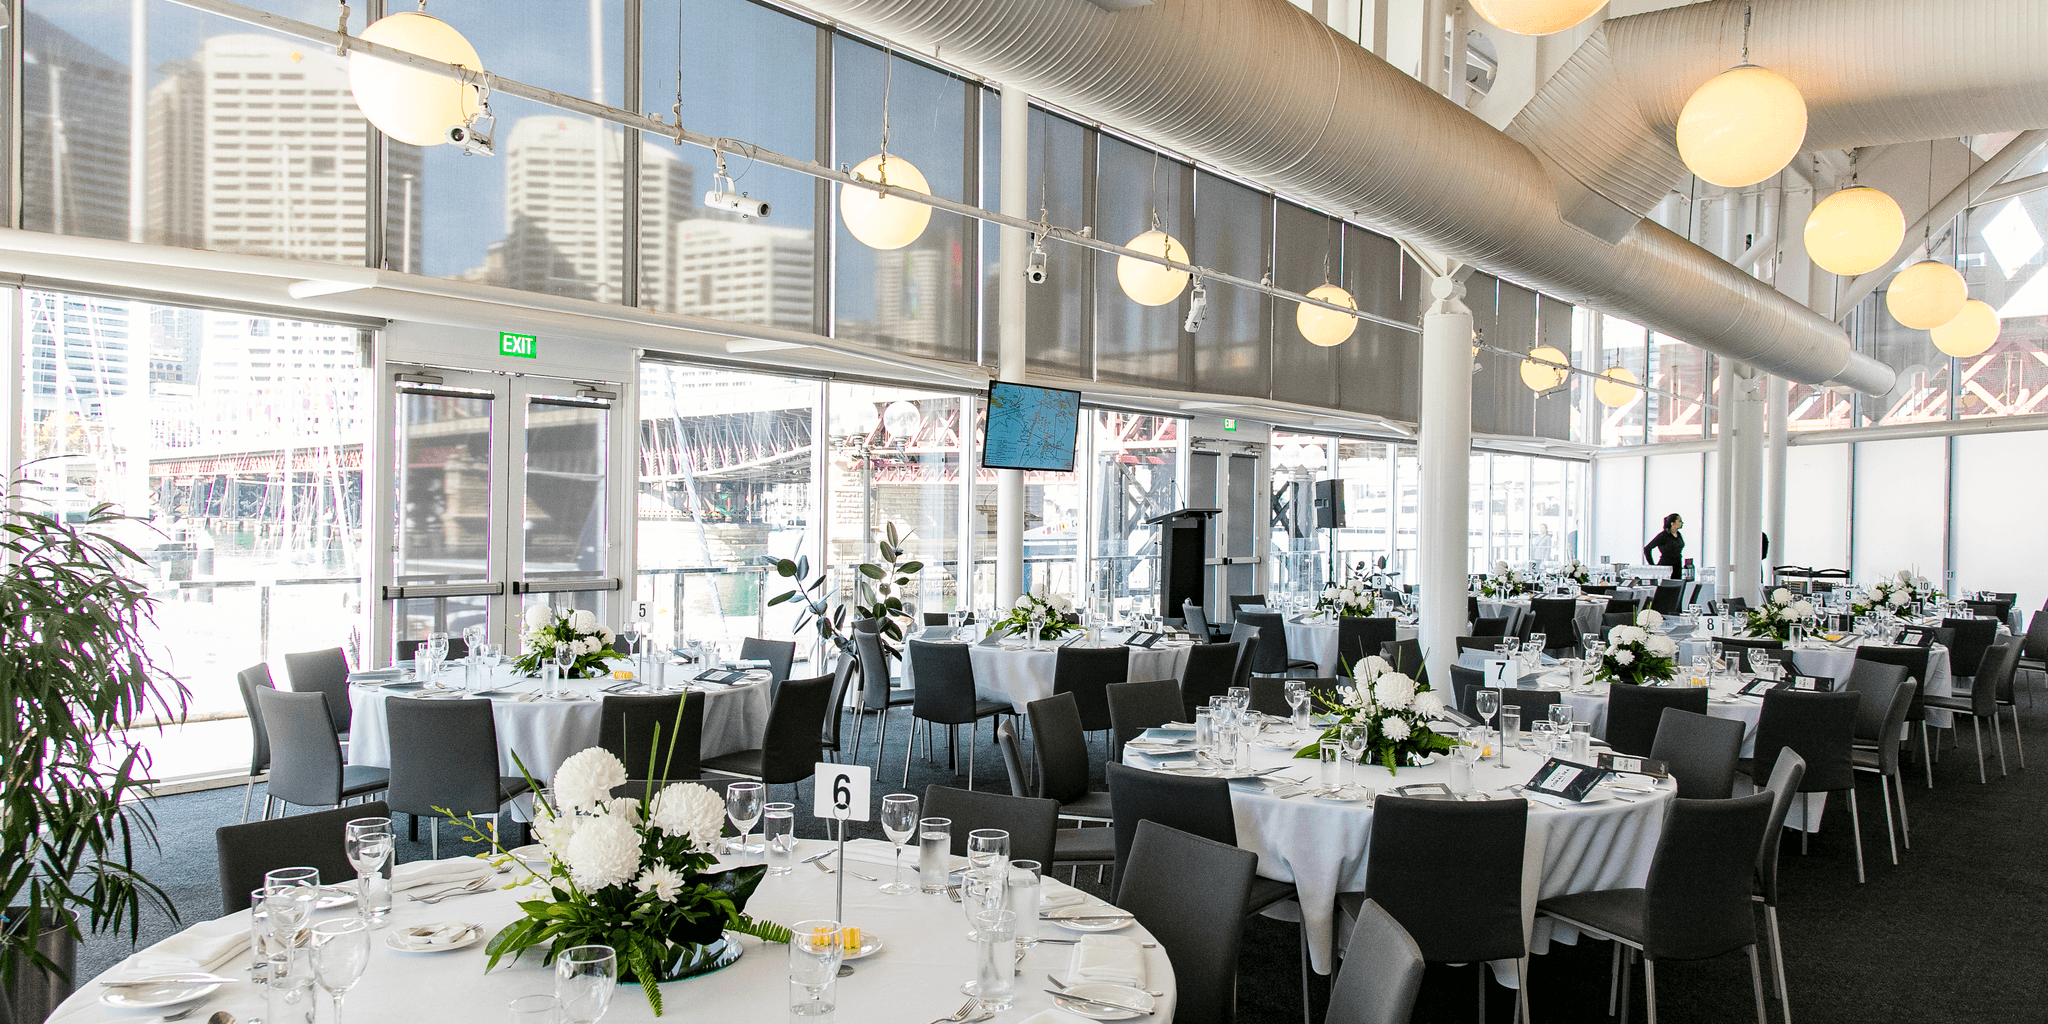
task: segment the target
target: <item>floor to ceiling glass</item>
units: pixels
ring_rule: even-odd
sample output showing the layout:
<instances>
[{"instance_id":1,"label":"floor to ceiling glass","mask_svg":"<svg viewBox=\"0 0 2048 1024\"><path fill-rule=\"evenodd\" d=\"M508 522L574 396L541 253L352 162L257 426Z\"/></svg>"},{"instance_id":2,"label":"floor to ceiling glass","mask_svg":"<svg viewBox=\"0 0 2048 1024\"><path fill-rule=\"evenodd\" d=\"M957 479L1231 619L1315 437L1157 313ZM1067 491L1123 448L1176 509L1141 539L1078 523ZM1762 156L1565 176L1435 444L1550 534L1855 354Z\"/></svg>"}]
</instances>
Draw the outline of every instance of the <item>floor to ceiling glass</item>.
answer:
<instances>
[{"instance_id":1,"label":"floor to ceiling glass","mask_svg":"<svg viewBox=\"0 0 2048 1024\"><path fill-rule=\"evenodd\" d=\"M894 525L905 560L925 563L904 600L921 612L948 611L960 606L962 591L960 547L964 415L968 404L962 396L871 385L834 382L829 385L828 478L830 516L827 556L842 594L856 593L855 565L880 560L878 543Z\"/></svg>"},{"instance_id":2,"label":"floor to ceiling glass","mask_svg":"<svg viewBox=\"0 0 2048 1024\"><path fill-rule=\"evenodd\" d=\"M1092 512L1087 518L1092 532L1087 602L1091 612L1117 622L1131 612L1157 612L1159 591L1159 527L1147 525L1146 520L1181 508L1179 462L1185 421L1176 418L1097 409L1083 419L1084 429L1091 429L1094 469Z\"/></svg>"}]
</instances>

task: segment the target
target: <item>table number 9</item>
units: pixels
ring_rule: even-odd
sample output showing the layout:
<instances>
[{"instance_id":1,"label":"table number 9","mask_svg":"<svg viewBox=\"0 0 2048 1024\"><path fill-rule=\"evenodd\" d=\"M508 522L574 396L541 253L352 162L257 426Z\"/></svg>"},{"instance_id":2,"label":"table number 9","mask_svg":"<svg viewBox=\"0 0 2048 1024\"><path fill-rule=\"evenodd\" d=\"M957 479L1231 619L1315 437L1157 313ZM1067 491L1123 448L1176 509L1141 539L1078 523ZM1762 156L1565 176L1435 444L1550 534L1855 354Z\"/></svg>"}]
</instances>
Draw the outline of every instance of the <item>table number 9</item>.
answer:
<instances>
[{"instance_id":1,"label":"table number 9","mask_svg":"<svg viewBox=\"0 0 2048 1024\"><path fill-rule=\"evenodd\" d=\"M840 819L865 822L870 820L870 797L872 769L867 766L818 762L814 772L814 816L825 819Z\"/></svg>"}]
</instances>

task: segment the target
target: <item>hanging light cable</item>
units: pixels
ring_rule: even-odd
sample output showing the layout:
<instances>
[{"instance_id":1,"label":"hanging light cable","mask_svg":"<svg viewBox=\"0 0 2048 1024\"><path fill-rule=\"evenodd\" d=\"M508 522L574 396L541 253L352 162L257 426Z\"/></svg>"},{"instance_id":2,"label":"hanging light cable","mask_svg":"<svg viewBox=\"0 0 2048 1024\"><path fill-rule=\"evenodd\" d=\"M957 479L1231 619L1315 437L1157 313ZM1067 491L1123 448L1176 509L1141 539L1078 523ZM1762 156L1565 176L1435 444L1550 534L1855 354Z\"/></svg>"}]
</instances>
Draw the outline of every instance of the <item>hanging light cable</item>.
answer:
<instances>
[{"instance_id":1,"label":"hanging light cable","mask_svg":"<svg viewBox=\"0 0 2048 1024\"><path fill-rule=\"evenodd\" d=\"M1117 265L1118 283L1128 297L1144 306L1160 306L1175 301L1186 287L1189 273L1168 266L1127 256L1120 256ZM1148 187L1150 229L1131 239L1125 247L1145 253L1156 251L1165 259L1186 265L1189 261L1186 250L1180 241L1161 230L1156 198L1156 178L1160 155L1155 149L1151 183Z\"/></svg>"},{"instance_id":2,"label":"hanging light cable","mask_svg":"<svg viewBox=\"0 0 2048 1024\"><path fill-rule=\"evenodd\" d=\"M929 224L932 208L925 204L865 189L842 186L840 200L841 218L850 233L865 245L878 250L902 249L918 238ZM930 195L929 182L914 165L899 156L892 158L889 152L891 101L894 61L893 50L885 50L885 82L882 135L879 154L861 162L851 172L862 179Z\"/></svg>"},{"instance_id":3,"label":"hanging light cable","mask_svg":"<svg viewBox=\"0 0 2048 1024\"><path fill-rule=\"evenodd\" d=\"M1968 299L1967 283L1953 266L1932 259L1931 223L1924 228L1923 241L1926 258L1902 271L1892 279L1886 294L1886 307L1897 322L1911 329L1931 330L1955 319ZM1930 139L1928 155L1927 193L1931 207L1933 201L1932 186L1933 143Z\"/></svg>"},{"instance_id":4,"label":"hanging light cable","mask_svg":"<svg viewBox=\"0 0 2048 1024\"><path fill-rule=\"evenodd\" d=\"M1800 150L1807 131L1807 108L1797 87L1777 72L1749 63L1749 34L1753 12L1745 4L1742 33L1742 63L1701 85L1685 103L1676 126L1676 143L1684 163L1696 176L1722 187L1746 187L1778 174Z\"/></svg>"}]
</instances>

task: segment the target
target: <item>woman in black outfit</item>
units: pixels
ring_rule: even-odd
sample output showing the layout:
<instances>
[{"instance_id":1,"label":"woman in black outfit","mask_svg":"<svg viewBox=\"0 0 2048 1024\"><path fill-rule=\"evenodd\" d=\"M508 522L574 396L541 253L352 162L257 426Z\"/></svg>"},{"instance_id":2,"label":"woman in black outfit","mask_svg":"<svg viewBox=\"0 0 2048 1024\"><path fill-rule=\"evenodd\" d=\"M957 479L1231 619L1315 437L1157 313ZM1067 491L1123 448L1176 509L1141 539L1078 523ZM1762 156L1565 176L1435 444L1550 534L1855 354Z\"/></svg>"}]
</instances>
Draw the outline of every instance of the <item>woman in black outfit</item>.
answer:
<instances>
[{"instance_id":1,"label":"woman in black outfit","mask_svg":"<svg viewBox=\"0 0 2048 1024\"><path fill-rule=\"evenodd\" d=\"M1684 542L1681 532L1683 525L1682 517L1676 512L1663 517L1663 530L1643 548L1645 563L1669 567L1675 572L1683 566L1682 557Z\"/></svg>"}]
</instances>

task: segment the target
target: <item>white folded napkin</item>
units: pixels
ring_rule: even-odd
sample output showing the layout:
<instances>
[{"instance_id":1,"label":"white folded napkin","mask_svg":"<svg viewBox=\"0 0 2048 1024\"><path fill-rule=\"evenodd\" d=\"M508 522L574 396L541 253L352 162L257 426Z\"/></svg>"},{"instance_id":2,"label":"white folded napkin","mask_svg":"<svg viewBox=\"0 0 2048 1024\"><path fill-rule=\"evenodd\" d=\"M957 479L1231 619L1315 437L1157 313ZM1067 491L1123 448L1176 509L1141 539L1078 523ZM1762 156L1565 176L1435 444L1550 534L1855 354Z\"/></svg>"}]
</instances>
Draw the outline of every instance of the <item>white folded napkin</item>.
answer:
<instances>
[{"instance_id":1,"label":"white folded napkin","mask_svg":"<svg viewBox=\"0 0 2048 1024\"><path fill-rule=\"evenodd\" d=\"M1115 935L1087 935L1076 946L1074 962L1069 979L1072 983L1093 982L1116 984L1142 989L1147 987L1148 977L1143 950L1137 940Z\"/></svg>"},{"instance_id":2,"label":"white folded napkin","mask_svg":"<svg viewBox=\"0 0 2048 1024\"><path fill-rule=\"evenodd\" d=\"M396 866L393 870L392 887L393 892L434 885L458 885L488 877L495 873L495 867L488 862L472 857L459 857L435 861L415 862Z\"/></svg>"},{"instance_id":3,"label":"white folded napkin","mask_svg":"<svg viewBox=\"0 0 2048 1024\"><path fill-rule=\"evenodd\" d=\"M148 977L161 974L195 972L218 973L249 956L251 921L249 912L241 911L216 920L201 922L154 945L131 958L110 974L110 980Z\"/></svg>"},{"instance_id":4,"label":"white folded napkin","mask_svg":"<svg viewBox=\"0 0 2048 1024\"><path fill-rule=\"evenodd\" d=\"M895 862L894 846L884 841L869 839L851 839L846 844L846 863L890 868ZM822 860L830 866L837 866L837 843L806 841L798 855L798 860L824 850L833 851ZM906 879L914 880L919 864L919 849L916 843L906 842L902 850L902 862ZM968 864L965 857L952 857L950 868L963 868Z\"/></svg>"},{"instance_id":5,"label":"white folded napkin","mask_svg":"<svg viewBox=\"0 0 2048 1024\"><path fill-rule=\"evenodd\" d=\"M1024 1020L1019 1024L1086 1024L1093 1019L1084 1017L1056 1008L1049 1008Z\"/></svg>"},{"instance_id":6,"label":"white folded napkin","mask_svg":"<svg viewBox=\"0 0 2048 1024\"><path fill-rule=\"evenodd\" d=\"M400 929L395 934L399 943L412 949L423 950L452 945L468 940L481 926L463 922L449 922L440 924L424 925Z\"/></svg>"}]
</instances>

